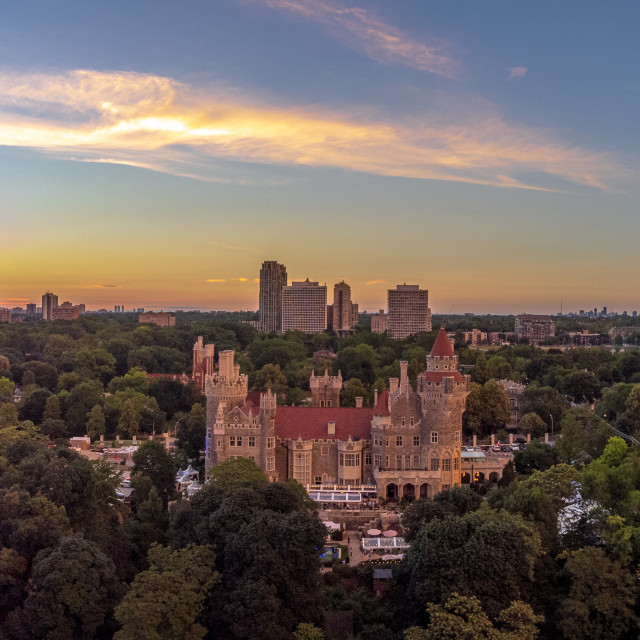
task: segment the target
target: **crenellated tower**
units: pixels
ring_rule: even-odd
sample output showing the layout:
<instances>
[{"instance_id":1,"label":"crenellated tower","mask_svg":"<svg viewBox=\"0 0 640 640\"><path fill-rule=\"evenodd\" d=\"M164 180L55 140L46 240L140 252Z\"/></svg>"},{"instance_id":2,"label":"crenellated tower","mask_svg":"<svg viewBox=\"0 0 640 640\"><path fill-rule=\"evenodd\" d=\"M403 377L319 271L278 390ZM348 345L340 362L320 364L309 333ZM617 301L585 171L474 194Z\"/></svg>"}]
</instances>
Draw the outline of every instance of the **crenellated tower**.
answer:
<instances>
[{"instance_id":1,"label":"crenellated tower","mask_svg":"<svg viewBox=\"0 0 640 640\"><path fill-rule=\"evenodd\" d=\"M325 370L324 376L316 376L313 370L309 382L312 395L312 407L340 407L340 394L342 386L342 378L340 370L337 376L330 376L327 370Z\"/></svg>"}]
</instances>

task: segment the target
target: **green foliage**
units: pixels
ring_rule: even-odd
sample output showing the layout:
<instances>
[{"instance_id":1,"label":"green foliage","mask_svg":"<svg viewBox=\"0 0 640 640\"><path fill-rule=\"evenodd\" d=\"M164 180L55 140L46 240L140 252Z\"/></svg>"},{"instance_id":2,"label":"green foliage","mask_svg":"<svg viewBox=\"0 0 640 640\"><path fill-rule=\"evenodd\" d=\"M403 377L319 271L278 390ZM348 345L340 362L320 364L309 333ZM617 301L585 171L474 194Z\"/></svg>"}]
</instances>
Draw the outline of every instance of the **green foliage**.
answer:
<instances>
[{"instance_id":1,"label":"green foliage","mask_svg":"<svg viewBox=\"0 0 640 640\"><path fill-rule=\"evenodd\" d=\"M133 459L134 465L132 473L144 475L150 479L158 494L166 504L174 493L175 475L178 469L175 461L171 455L167 452L163 444L157 441L149 441L138 448L138 449L133 455Z\"/></svg>"},{"instance_id":2,"label":"green foliage","mask_svg":"<svg viewBox=\"0 0 640 640\"><path fill-rule=\"evenodd\" d=\"M353 377L344 384L341 394L341 405L345 407L356 407L356 398L359 397L363 398L363 406L366 406L369 394L367 390L359 379Z\"/></svg>"},{"instance_id":3,"label":"green foliage","mask_svg":"<svg viewBox=\"0 0 640 640\"><path fill-rule=\"evenodd\" d=\"M219 573L215 571L215 555L211 547L192 545L172 552L169 548L155 545L148 551L149 569L141 572L135 577L130 590L116 609L115 615L122 627L114 636L115 640L137 640L141 638L159 640L181 640L185 638L203 639L208 631L200 622L205 602L213 587L220 579Z\"/></svg>"},{"instance_id":4,"label":"green foliage","mask_svg":"<svg viewBox=\"0 0 640 640\"><path fill-rule=\"evenodd\" d=\"M92 441L99 439L99 437L105 433L105 418L104 413L100 405L95 405L87 415L86 432Z\"/></svg>"},{"instance_id":5,"label":"green foliage","mask_svg":"<svg viewBox=\"0 0 640 640\"><path fill-rule=\"evenodd\" d=\"M409 578L408 594L417 607L426 602L440 603L456 592L463 595L476 596L490 616L495 616L513 600L521 599L533 581L533 572L535 561L542 553L539 534L535 528L517 515L505 511L499 512L484 508L473 512L440 520L432 520L421 529L405 557Z\"/></svg>"},{"instance_id":6,"label":"green foliage","mask_svg":"<svg viewBox=\"0 0 640 640\"><path fill-rule=\"evenodd\" d=\"M559 462L558 449L550 445L533 441L527 445L523 451L516 452L514 456L514 462L516 473L526 475L531 474L534 470L545 471Z\"/></svg>"},{"instance_id":7,"label":"green foliage","mask_svg":"<svg viewBox=\"0 0 640 640\"><path fill-rule=\"evenodd\" d=\"M19 422L18 413L17 408L13 402L4 402L0 407L0 429L3 429L7 427L17 426Z\"/></svg>"},{"instance_id":8,"label":"green foliage","mask_svg":"<svg viewBox=\"0 0 640 640\"><path fill-rule=\"evenodd\" d=\"M472 382L472 387L466 403L466 409L463 415L463 425L467 433L472 433L483 437L502 428L510 421L510 409L509 400L505 390L497 380L491 379L481 386Z\"/></svg>"},{"instance_id":9,"label":"green foliage","mask_svg":"<svg viewBox=\"0 0 640 640\"><path fill-rule=\"evenodd\" d=\"M217 489L221 491L229 491L235 489L246 487L259 487L268 483L267 479L263 472L251 461L245 458L237 458L233 459L229 459L213 468L209 477L209 484Z\"/></svg>"},{"instance_id":10,"label":"green foliage","mask_svg":"<svg viewBox=\"0 0 640 640\"><path fill-rule=\"evenodd\" d=\"M177 424L177 446L183 450L188 458L192 460L200 458L200 453L205 447L206 421L206 411L203 405L195 403L188 415L180 415Z\"/></svg>"},{"instance_id":11,"label":"green foliage","mask_svg":"<svg viewBox=\"0 0 640 640\"><path fill-rule=\"evenodd\" d=\"M325 636L322 630L310 623L300 623L297 627L293 634L295 640L324 640Z\"/></svg>"},{"instance_id":12,"label":"green foliage","mask_svg":"<svg viewBox=\"0 0 640 640\"><path fill-rule=\"evenodd\" d=\"M634 610L635 602L634 581L631 575L616 562L609 559L601 549L587 547L568 554L564 570L570 584L568 594L561 602L557 614L558 618L557 625L563 638L574 640L613 640L624 637L627 631L638 622Z\"/></svg>"},{"instance_id":13,"label":"green foliage","mask_svg":"<svg viewBox=\"0 0 640 640\"><path fill-rule=\"evenodd\" d=\"M5 403L12 402L13 398L14 386L14 382L3 376L4 377L0 377L0 404Z\"/></svg>"},{"instance_id":14,"label":"green foliage","mask_svg":"<svg viewBox=\"0 0 640 640\"><path fill-rule=\"evenodd\" d=\"M255 389L259 391L265 391L269 390L278 395L284 393L287 387L287 380L279 365L275 364L265 364L257 373L255 377Z\"/></svg>"},{"instance_id":15,"label":"green foliage","mask_svg":"<svg viewBox=\"0 0 640 640\"><path fill-rule=\"evenodd\" d=\"M80 640L94 637L104 625L121 593L113 563L91 542L77 533L74 537L62 538L55 548L42 550L35 559L30 579L31 587L23 606L10 614L7 620L7 628L19 633L18 637L58 640Z\"/></svg>"},{"instance_id":16,"label":"green foliage","mask_svg":"<svg viewBox=\"0 0 640 640\"><path fill-rule=\"evenodd\" d=\"M587 408L577 407L569 410L565 413L560 424L562 437L556 444L559 459L566 462L571 462L575 460L584 462L597 457L602 453L612 432L610 428L606 423L599 419Z\"/></svg>"},{"instance_id":17,"label":"green foliage","mask_svg":"<svg viewBox=\"0 0 640 640\"><path fill-rule=\"evenodd\" d=\"M537 438L542 437L547 430L547 425L545 421L540 418L538 414L534 412L529 412L522 417L519 422L519 429L522 433L531 435L532 437Z\"/></svg>"}]
</instances>

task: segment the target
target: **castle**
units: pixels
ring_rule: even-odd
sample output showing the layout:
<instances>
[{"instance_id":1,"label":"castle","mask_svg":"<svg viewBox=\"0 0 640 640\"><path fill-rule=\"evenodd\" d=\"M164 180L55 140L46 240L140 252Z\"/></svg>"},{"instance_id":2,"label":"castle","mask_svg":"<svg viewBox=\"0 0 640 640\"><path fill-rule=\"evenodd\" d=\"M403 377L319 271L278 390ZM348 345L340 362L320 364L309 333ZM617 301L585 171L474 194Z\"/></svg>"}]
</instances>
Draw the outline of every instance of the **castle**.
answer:
<instances>
[{"instance_id":1,"label":"castle","mask_svg":"<svg viewBox=\"0 0 640 640\"><path fill-rule=\"evenodd\" d=\"M205 465L207 477L214 465L233 457L251 458L273 482L293 478L305 485L334 484L352 486L376 484L379 497L394 499L400 498L429 497L441 491L460 484L462 415L470 388L470 377L460 374L450 341L442 327L426 362L426 370L418 376L415 391L408 380L408 362L401 362L401 377L389 379L389 388L376 397L373 407L340 408L339 401L342 380L341 375L310 376L313 407L276 406L275 394L249 392L247 378L234 362L234 351L220 352L217 371L213 365L213 345L203 345L200 337L194 348L194 380L202 378L207 399L206 452Z\"/></svg>"}]
</instances>

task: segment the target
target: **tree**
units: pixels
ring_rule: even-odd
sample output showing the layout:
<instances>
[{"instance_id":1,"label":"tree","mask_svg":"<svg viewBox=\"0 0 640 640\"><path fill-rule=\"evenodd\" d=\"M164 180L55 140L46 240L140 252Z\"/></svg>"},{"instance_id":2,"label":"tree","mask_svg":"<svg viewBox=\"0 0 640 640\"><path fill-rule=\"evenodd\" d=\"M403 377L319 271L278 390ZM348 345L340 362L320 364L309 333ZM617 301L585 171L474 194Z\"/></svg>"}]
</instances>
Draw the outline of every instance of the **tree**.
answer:
<instances>
[{"instance_id":1,"label":"tree","mask_svg":"<svg viewBox=\"0 0 640 640\"><path fill-rule=\"evenodd\" d=\"M348 379L343 387L340 400L343 407L356 407L356 397L361 397L363 401L369 397L369 393L360 380L356 378Z\"/></svg>"},{"instance_id":2,"label":"tree","mask_svg":"<svg viewBox=\"0 0 640 640\"><path fill-rule=\"evenodd\" d=\"M4 403L13 402L14 383L6 377L0 377L0 404Z\"/></svg>"},{"instance_id":3,"label":"tree","mask_svg":"<svg viewBox=\"0 0 640 640\"><path fill-rule=\"evenodd\" d=\"M269 389L277 395L284 393L287 387L287 380L279 365L275 364L265 364L256 374L254 387L258 391L266 391Z\"/></svg>"},{"instance_id":4,"label":"tree","mask_svg":"<svg viewBox=\"0 0 640 640\"><path fill-rule=\"evenodd\" d=\"M586 407L577 407L569 410L565 413L560 424L562 437L556 445L559 459L566 462L577 460L587 461L600 455L603 451L611 434L611 428Z\"/></svg>"},{"instance_id":5,"label":"tree","mask_svg":"<svg viewBox=\"0 0 640 640\"><path fill-rule=\"evenodd\" d=\"M200 457L200 453L205 447L206 421L206 412L204 406L199 403L195 403L189 413L178 420L177 433L177 446L183 450L189 459L196 459Z\"/></svg>"},{"instance_id":6,"label":"tree","mask_svg":"<svg viewBox=\"0 0 640 640\"><path fill-rule=\"evenodd\" d=\"M215 555L211 547L190 545L184 549L173 551L166 547L155 545L148 551L149 569L138 574L135 578L130 589L116 609L115 616L122 628L114 636L114 640L136 640L143 638L162 640L181 640L185 638L203 639L208 631L199 621L207 598L214 585L221 579L215 568Z\"/></svg>"},{"instance_id":7,"label":"tree","mask_svg":"<svg viewBox=\"0 0 640 640\"><path fill-rule=\"evenodd\" d=\"M20 633L18 637L58 640L80 640L94 637L111 614L114 602L120 597L121 591L113 563L91 542L87 540L79 533L71 537L62 538L55 548L42 550L34 560L29 594L22 608L9 615L6 626Z\"/></svg>"},{"instance_id":8,"label":"tree","mask_svg":"<svg viewBox=\"0 0 640 640\"><path fill-rule=\"evenodd\" d=\"M223 491L228 491L239 488L248 487L259 487L268 484L267 478L257 465L247 458L236 458L227 460L213 468L210 473L209 485Z\"/></svg>"},{"instance_id":9,"label":"tree","mask_svg":"<svg viewBox=\"0 0 640 640\"><path fill-rule=\"evenodd\" d=\"M133 474L142 474L149 477L158 494L162 499L165 505L174 493L175 475L177 470L177 466L174 460L162 444L156 441L149 441L138 448L138 449L133 455Z\"/></svg>"},{"instance_id":10,"label":"tree","mask_svg":"<svg viewBox=\"0 0 640 640\"><path fill-rule=\"evenodd\" d=\"M141 417L141 413L133 399L128 399L123 404L118 423L118 432L121 437L130 438L138 433Z\"/></svg>"},{"instance_id":11,"label":"tree","mask_svg":"<svg viewBox=\"0 0 640 640\"><path fill-rule=\"evenodd\" d=\"M522 417L519 422L519 428L522 433L530 435L535 438L542 437L547 429L547 424L534 412L529 412Z\"/></svg>"},{"instance_id":12,"label":"tree","mask_svg":"<svg viewBox=\"0 0 640 640\"><path fill-rule=\"evenodd\" d=\"M84 435L85 431L86 414L97 404L102 404L103 398L103 388L101 383L96 380L90 380L78 384L71 390L66 401L65 419L70 426L73 435Z\"/></svg>"},{"instance_id":13,"label":"tree","mask_svg":"<svg viewBox=\"0 0 640 640\"><path fill-rule=\"evenodd\" d=\"M99 439L99 437L105 433L105 418L104 413L100 405L95 405L87 415L86 432L92 441Z\"/></svg>"},{"instance_id":14,"label":"tree","mask_svg":"<svg viewBox=\"0 0 640 640\"><path fill-rule=\"evenodd\" d=\"M46 399L45 408L43 415L43 419L61 420L62 415L59 395L55 394L52 394Z\"/></svg>"},{"instance_id":15,"label":"tree","mask_svg":"<svg viewBox=\"0 0 640 640\"><path fill-rule=\"evenodd\" d=\"M293 634L295 640L324 640L325 636L322 630L310 623L300 623L296 629Z\"/></svg>"},{"instance_id":16,"label":"tree","mask_svg":"<svg viewBox=\"0 0 640 640\"><path fill-rule=\"evenodd\" d=\"M456 592L462 595L476 596L489 616L495 616L513 600L519 599L533 582L534 563L542 553L539 534L533 525L524 521L521 517L504 511L498 512L485 508L460 516L449 517L443 520L433 520L422 528L405 557L409 577L408 594L416 605L420 606L426 602L440 603Z\"/></svg>"},{"instance_id":17,"label":"tree","mask_svg":"<svg viewBox=\"0 0 640 640\"><path fill-rule=\"evenodd\" d=\"M465 411L463 415L463 424L468 432L483 436L504 427L510 421L510 406L508 397L502 385L496 380L491 379L483 386L472 383L471 393L467 398Z\"/></svg>"},{"instance_id":18,"label":"tree","mask_svg":"<svg viewBox=\"0 0 640 640\"><path fill-rule=\"evenodd\" d=\"M535 614L529 605L519 601L512 602L510 606L501 611L496 620L497 628L491 621L483 609L479 600L473 596L466 597L454 592L444 604L427 604L427 610L431 618L426 629L412 627L405 632L405 640L535 640L538 634L537 626L545 619Z\"/></svg>"},{"instance_id":19,"label":"tree","mask_svg":"<svg viewBox=\"0 0 640 640\"><path fill-rule=\"evenodd\" d=\"M602 550L592 547L586 547L568 555L564 569L570 584L568 595L559 605L557 626L564 638L575 640L614 640L622 637L638 621L634 611L635 599L632 576L616 562L609 559Z\"/></svg>"},{"instance_id":20,"label":"tree","mask_svg":"<svg viewBox=\"0 0 640 640\"><path fill-rule=\"evenodd\" d=\"M19 422L17 408L13 402L7 402L0 405L0 429L13 426L17 426Z\"/></svg>"},{"instance_id":21,"label":"tree","mask_svg":"<svg viewBox=\"0 0 640 640\"><path fill-rule=\"evenodd\" d=\"M489 375L487 359L483 353L480 353L477 358L475 364L474 368L472 369L471 376L473 381L481 386L485 384L489 380L490 376Z\"/></svg>"},{"instance_id":22,"label":"tree","mask_svg":"<svg viewBox=\"0 0 640 640\"><path fill-rule=\"evenodd\" d=\"M534 470L543 471L551 467L559 462L559 457L556 447L534 441L528 444L523 451L516 452L514 458L515 470L520 474L531 474Z\"/></svg>"},{"instance_id":23,"label":"tree","mask_svg":"<svg viewBox=\"0 0 640 640\"><path fill-rule=\"evenodd\" d=\"M49 396L51 396L51 392L45 389L36 388L24 398L21 404L20 413L21 419L26 420L30 420L36 424L40 424L43 418L43 414L45 410L46 402Z\"/></svg>"}]
</instances>

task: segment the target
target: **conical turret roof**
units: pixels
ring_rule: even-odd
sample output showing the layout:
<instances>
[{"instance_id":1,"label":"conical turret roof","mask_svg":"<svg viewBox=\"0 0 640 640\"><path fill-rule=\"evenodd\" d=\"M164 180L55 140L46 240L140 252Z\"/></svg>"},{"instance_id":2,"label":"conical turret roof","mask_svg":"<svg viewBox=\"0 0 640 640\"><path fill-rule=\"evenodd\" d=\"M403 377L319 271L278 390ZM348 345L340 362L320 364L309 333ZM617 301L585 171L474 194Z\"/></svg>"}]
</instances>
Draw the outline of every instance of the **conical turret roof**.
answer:
<instances>
[{"instance_id":1,"label":"conical turret roof","mask_svg":"<svg viewBox=\"0 0 640 640\"><path fill-rule=\"evenodd\" d=\"M441 327L430 354L431 357L454 357L454 352L443 325Z\"/></svg>"}]
</instances>

